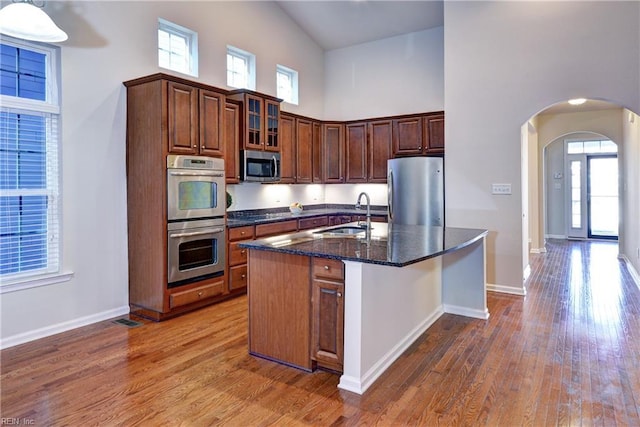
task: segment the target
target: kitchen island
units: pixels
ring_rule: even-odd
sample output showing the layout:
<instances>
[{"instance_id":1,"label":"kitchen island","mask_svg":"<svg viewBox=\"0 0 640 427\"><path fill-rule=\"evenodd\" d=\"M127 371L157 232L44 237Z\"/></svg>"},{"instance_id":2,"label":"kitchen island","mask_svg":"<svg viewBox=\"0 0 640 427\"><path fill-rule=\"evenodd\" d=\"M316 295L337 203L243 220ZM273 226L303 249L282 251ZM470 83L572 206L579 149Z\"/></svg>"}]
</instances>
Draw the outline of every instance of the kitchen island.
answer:
<instances>
[{"instance_id":1,"label":"kitchen island","mask_svg":"<svg viewBox=\"0 0 640 427\"><path fill-rule=\"evenodd\" d=\"M252 354L311 371L318 365L342 372L339 388L361 394L430 326L445 312L487 320L489 315L486 305L485 244L486 230L374 223L369 235L357 229L357 222L336 227L329 227L246 242L241 245L249 250L248 290L249 298L249 350ZM326 310L344 310L342 314L326 316ZM337 228L355 232L351 235L331 231Z\"/></svg>"}]
</instances>

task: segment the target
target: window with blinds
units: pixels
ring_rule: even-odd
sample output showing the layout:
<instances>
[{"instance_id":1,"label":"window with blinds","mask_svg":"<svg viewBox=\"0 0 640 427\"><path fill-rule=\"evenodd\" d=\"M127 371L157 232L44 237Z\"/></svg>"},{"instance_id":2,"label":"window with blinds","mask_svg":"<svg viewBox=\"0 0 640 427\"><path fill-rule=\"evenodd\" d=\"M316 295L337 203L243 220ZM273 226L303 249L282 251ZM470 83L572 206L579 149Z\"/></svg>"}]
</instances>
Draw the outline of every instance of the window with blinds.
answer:
<instances>
[{"instance_id":1,"label":"window with blinds","mask_svg":"<svg viewBox=\"0 0 640 427\"><path fill-rule=\"evenodd\" d=\"M1 41L0 83L0 277L2 284L10 283L40 275L59 272L58 141L59 137L58 124L59 120L57 60L58 49L54 47L49 48L27 42L10 40L3 37Z\"/></svg>"}]
</instances>

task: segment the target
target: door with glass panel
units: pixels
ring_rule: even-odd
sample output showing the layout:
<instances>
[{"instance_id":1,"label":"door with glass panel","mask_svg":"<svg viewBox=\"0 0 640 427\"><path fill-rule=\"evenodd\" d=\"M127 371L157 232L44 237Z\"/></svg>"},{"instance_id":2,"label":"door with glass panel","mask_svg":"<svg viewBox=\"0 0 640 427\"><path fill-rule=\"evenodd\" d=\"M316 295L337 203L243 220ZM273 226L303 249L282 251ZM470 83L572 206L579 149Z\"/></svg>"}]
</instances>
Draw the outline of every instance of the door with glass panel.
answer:
<instances>
[{"instance_id":1,"label":"door with glass panel","mask_svg":"<svg viewBox=\"0 0 640 427\"><path fill-rule=\"evenodd\" d=\"M618 209L618 169L617 148L616 144L608 140L596 140L594 141L568 141L566 145L567 149L567 190L567 237L576 239L599 238L617 239L619 218Z\"/></svg>"}]
</instances>

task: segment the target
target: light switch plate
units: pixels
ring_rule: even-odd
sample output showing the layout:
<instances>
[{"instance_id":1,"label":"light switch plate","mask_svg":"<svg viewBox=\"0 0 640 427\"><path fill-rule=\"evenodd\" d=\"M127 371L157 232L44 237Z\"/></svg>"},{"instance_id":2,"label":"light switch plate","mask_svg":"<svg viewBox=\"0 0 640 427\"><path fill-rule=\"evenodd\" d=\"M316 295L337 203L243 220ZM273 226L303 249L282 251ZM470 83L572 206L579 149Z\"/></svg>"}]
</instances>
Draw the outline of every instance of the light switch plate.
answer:
<instances>
[{"instance_id":1,"label":"light switch plate","mask_svg":"<svg viewBox=\"0 0 640 427\"><path fill-rule=\"evenodd\" d=\"M492 185L492 194L499 195L508 195L512 194L511 189L511 184L506 184L502 183L502 184L495 183L493 184Z\"/></svg>"}]
</instances>

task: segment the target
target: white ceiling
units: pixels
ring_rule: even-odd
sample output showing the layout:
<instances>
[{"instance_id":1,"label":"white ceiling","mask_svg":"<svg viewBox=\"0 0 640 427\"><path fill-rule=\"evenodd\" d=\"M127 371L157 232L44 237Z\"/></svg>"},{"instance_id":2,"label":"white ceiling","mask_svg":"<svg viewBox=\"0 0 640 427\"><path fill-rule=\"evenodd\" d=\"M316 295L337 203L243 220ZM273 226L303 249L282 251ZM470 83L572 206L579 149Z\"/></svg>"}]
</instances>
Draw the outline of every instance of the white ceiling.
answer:
<instances>
[{"instance_id":1,"label":"white ceiling","mask_svg":"<svg viewBox=\"0 0 640 427\"><path fill-rule=\"evenodd\" d=\"M360 0L338 1L301 1L277 1L283 10L315 41L325 50L331 50L417 31L438 27L444 24L444 9L442 0L424 1L378 1Z\"/></svg>"}]
</instances>

